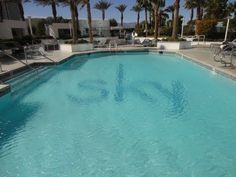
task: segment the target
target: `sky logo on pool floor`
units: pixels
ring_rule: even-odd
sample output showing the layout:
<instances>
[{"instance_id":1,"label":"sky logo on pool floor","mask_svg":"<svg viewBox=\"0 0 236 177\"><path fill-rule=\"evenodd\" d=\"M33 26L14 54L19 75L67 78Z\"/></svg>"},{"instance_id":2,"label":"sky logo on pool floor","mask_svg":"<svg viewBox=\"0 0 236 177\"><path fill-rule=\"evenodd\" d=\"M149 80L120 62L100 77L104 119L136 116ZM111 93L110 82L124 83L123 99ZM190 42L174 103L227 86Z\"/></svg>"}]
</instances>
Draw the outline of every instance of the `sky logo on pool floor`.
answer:
<instances>
[{"instance_id":1,"label":"sky logo on pool floor","mask_svg":"<svg viewBox=\"0 0 236 177\"><path fill-rule=\"evenodd\" d=\"M150 88L155 91L159 93L163 96L167 98L169 106L168 110L168 114L172 116L181 114L184 112L186 104L186 95L184 87L182 83L178 81L173 81L171 84L171 89L164 88L161 84L156 81L143 81L133 82L125 85L124 82L125 77L124 68L124 64L119 64L117 68L117 73L114 97L114 101L118 103L122 103L128 94L134 94L144 101L155 104L158 103L158 97L152 93L147 92L141 87L144 86ZM107 87L107 82L103 80L85 80L78 83L78 88L80 91L86 91L86 95L90 95L85 97L84 97L67 94L67 95L70 100L79 104L84 105L101 102L107 99L111 95L109 90L105 88Z\"/></svg>"}]
</instances>

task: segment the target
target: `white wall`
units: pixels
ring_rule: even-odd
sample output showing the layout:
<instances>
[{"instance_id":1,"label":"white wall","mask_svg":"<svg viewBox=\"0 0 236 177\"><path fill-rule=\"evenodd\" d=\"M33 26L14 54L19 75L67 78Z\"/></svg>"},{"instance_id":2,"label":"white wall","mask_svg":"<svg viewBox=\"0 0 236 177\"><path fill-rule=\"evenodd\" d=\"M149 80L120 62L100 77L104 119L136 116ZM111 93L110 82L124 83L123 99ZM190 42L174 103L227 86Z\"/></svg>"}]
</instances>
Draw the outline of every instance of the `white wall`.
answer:
<instances>
[{"instance_id":1,"label":"white wall","mask_svg":"<svg viewBox=\"0 0 236 177\"><path fill-rule=\"evenodd\" d=\"M99 20L93 20L92 22L93 34L95 34L101 36L109 37L110 35L110 24L109 20L103 20L105 21ZM56 37L59 38L58 29L69 29L71 28L71 24L69 23L53 23L52 26L53 29ZM86 20L80 19L79 22L79 26L81 31L81 35L87 35L86 28L88 29L88 21Z\"/></svg>"},{"instance_id":2,"label":"white wall","mask_svg":"<svg viewBox=\"0 0 236 177\"><path fill-rule=\"evenodd\" d=\"M9 20L3 20L3 22L0 22L0 39L11 39L13 38L12 29L13 28L22 28L24 31L24 35L28 35L28 26L26 22L25 21Z\"/></svg>"}]
</instances>

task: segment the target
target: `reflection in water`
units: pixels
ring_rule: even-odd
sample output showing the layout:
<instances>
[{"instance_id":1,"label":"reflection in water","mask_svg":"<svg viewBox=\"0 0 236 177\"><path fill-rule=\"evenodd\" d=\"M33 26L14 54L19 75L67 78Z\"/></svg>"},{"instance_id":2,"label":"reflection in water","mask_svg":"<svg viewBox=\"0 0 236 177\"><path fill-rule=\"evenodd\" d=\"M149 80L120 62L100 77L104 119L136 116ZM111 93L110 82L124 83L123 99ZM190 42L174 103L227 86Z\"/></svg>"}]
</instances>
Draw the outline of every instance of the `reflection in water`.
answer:
<instances>
[{"instance_id":1,"label":"reflection in water","mask_svg":"<svg viewBox=\"0 0 236 177\"><path fill-rule=\"evenodd\" d=\"M155 81L141 81L124 84L125 75L124 74L124 68L123 64L119 64L117 71L116 85L115 90L114 97L114 101L119 102L124 102L124 93L127 98L127 94L132 94L139 97L144 101L149 102L153 104L158 104L158 100L160 102L161 98L158 98L161 96L157 96L156 93L161 93L162 96L166 97L166 99L170 105L167 111L168 117L173 117L177 118L183 114L186 106L186 95L185 90L183 84L179 81L173 81L171 85L171 89L166 88L162 86L162 84ZM87 104L99 102L105 99L109 96L109 91L104 87L107 85L105 81L101 80L86 80L79 83L78 87L80 91L77 93L81 93L81 91L87 92L81 97L74 96L69 94L68 97L71 101L81 104ZM95 92L98 95L92 96Z\"/></svg>"},{"instance_id":2,"label":"reflection in water","mask_svg":"<svg viewBox=\"0 0 236 177\"><path fill-rule=\"evenodd\" d=\"M79 104L83 104L86 105L92 103L96 103L101 101L105 99L109 95L109 91L107 91L104 87L106 84L106 82L102 80L86 80L84 81L83 81L78 84L78 89L79 87L80 91L85 91L85 95L87 95L87 93L91 93L93 96L95 92L97 94L96 96L80 97L76 97L70 94L67 95L67 96L70 100Z\"/></svg>"},{"instance_id":3,"label":"reflection in water","mask_svg":"<svg viewBox=\"0 0 236 177\"><path fill-rule=\"evenodd\" d=\"M123 100L123 91L124 93L123 87L124 71L123 64L119 64L119 66L117 72L117 82L116 89L115 100L118 102L122 102Z\"/></svg>"}]
</instances>

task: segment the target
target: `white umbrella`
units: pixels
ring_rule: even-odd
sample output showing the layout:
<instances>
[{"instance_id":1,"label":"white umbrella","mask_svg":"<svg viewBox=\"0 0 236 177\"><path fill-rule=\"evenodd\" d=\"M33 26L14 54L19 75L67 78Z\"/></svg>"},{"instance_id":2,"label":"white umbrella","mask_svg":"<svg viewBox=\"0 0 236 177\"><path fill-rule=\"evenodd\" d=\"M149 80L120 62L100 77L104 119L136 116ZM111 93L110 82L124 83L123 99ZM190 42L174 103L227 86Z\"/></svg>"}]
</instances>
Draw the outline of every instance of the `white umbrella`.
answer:
<instances>
[{"instance_id":1,"label":"white umbrella","mask_svg":"<svg viewBox=\"0 0 236 177\"><path fill-rule=\"evenodd\" d=\"M49 28L49 36L52 36L55 40L56 38L56 36L54 30L53 30L51 25L47 28Z\"/></svg>"}]
</instances>

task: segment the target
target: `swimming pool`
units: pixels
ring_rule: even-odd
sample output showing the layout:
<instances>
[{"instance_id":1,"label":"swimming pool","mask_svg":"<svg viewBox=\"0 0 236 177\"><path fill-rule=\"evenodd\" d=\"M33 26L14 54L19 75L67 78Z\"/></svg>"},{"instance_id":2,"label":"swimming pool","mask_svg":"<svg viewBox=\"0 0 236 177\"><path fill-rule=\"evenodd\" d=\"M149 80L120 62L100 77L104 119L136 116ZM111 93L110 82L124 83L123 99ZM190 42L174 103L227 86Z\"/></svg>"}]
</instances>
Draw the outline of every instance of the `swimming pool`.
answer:
<instances>
[{"instance_id":1,"label":"swimming pool","mask_svg":"<svg viewBox=\"0 0 236 177\"><path fill-rule=\"evenodd\" d=\"M31 76L10 80L15 86L12 96L7 95L1 98L0 127L0 171L1 177L81 177L191 177L229 177L236 176L236 84L231 80L223 77L173 54L160 55L155 53L135 53L98 54L75 56L62 65L45 69L40 76Z\"/></svg>"}]
</instances>

